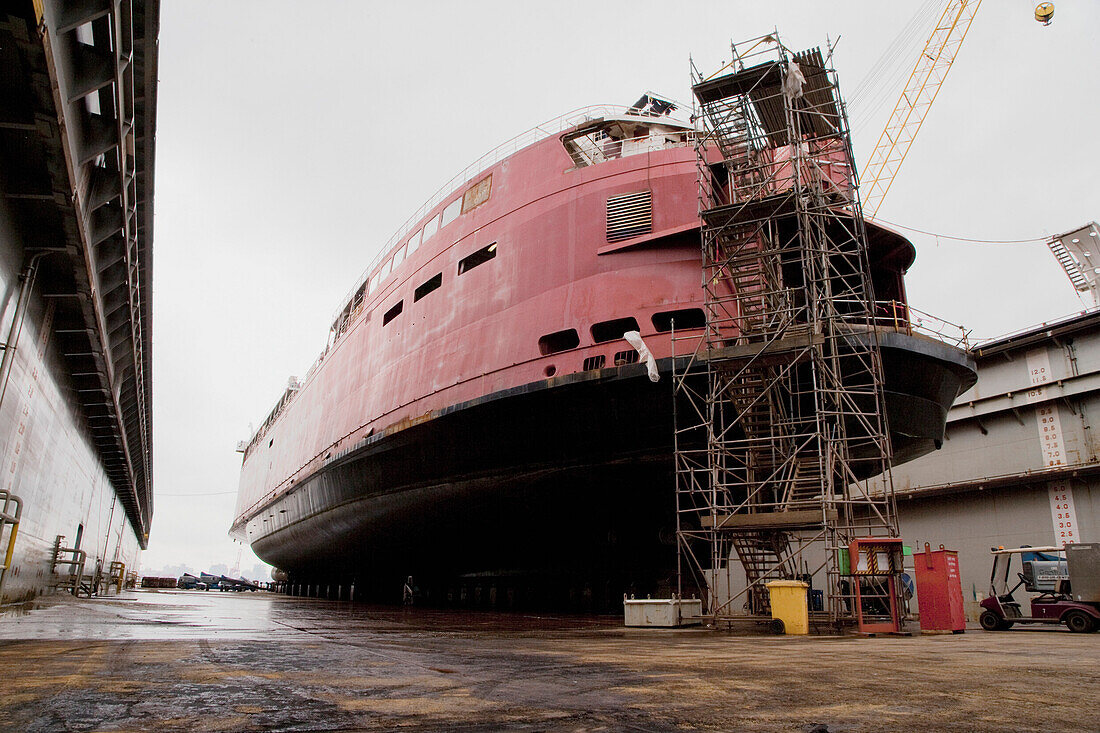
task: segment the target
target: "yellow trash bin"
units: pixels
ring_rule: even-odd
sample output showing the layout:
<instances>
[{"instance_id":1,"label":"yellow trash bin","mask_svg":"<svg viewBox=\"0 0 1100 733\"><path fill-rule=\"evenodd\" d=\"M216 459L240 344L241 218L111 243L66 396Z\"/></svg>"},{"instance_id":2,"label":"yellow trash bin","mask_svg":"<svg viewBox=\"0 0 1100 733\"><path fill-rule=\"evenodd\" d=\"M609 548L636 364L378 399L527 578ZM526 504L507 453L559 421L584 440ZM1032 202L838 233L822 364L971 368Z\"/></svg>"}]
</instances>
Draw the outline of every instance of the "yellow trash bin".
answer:
<instances>
[{"instance_id":1,"label":"yellow trash bin","mask_svg":"<svg viewBox=\"0 0 1100 733\"><path fill-rule=\"evenodd\" d=\"M786 580L777 580L766 583L770 599L772 618L782 621L785 633L791 635L806 635L809 631L808 606L808 584L800 581Z\"/></svg>"}]
</instances>

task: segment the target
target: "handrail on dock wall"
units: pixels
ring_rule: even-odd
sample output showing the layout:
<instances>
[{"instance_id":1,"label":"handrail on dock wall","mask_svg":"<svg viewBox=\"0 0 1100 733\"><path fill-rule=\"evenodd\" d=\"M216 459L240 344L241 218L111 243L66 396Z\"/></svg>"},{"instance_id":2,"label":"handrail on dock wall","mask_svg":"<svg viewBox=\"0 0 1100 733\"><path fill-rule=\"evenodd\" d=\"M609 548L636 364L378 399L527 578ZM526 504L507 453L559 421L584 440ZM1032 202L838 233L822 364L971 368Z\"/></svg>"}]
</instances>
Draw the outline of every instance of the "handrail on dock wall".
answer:
<instances>
[{"instance_id":1,"label":"handrail on dock wall","mask_svg":"<svg viewBox=\"0 0 1100 733\"><path fill-rule=\"evenodd\" d=\"M126 580L126 567L125 563L118 561L111 561L109 568L109 573L104 592L108 592L113 584L116 588L116 595L120 594L124 588Z\"/></svg>"},{"instance_id":2,"label":"handrail on dock wall","mask_svg":"<svg viewBox=\"0 0 1100 733\"><path fill-rule=\"evenodd\" d=\"M56 573L58 565L69 565L68 579L59 585L71 585L71 594L78 597L85 572L87 557L86 551L79 549L62 547L62 543L65 539L63 535L58 535L54 547L54 555L51 572ZM73 556L68 559L63 559L62 556L68 554ZM92 596L92 589L89 587L88 595Z\"/></svg>"},{"instance_id":3,"label":"handrail on dock wall","mask_svg":"<svg viewBox=\"0 0 1100 733\"><path fill-rule=\"evenodd\" d=\"M8 490L0 490L0 497L3 501L3 507L0 511L0 537L2 537L4 527L10 525L11 527L3 564L0 568L0 603L3 598L3 588L13 561L14 549L20 522L23 502L20 497L13 494ZM14 510L11 508L14 503Z\"/></svg>"}]
</instances>

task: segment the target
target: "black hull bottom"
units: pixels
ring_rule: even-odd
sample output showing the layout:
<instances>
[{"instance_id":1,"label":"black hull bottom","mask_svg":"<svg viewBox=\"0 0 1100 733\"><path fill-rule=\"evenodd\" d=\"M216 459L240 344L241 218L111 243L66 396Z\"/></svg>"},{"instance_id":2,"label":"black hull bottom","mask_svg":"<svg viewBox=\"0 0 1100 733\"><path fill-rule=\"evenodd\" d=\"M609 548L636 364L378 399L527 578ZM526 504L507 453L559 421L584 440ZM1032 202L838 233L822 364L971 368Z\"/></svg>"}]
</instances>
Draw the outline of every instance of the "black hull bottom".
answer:
<instances>
[{"instance_id":1,"label":"black hull bottom","mask_svg":"<svg viewBox=\"0 0 1100 733\"><path fill-rule=\"evenodd\" d=\"M624 593L666 595L675 589L676 560L670 363L665 363L660 383L650 383L640 365L578 374L500 393L454 408L392 434L376 435L270 505L258 518L277 528L249 539L262 559L289 572L291 585L320 586L332 595L354 583L357 597L398 602L406 576L412 575L428 602L508 608L564 607L576 610L613 610ZM895 452L903 462L928 452L941 440L947 409L956 396L973 382L973 367L960 352L920 339L890 334L882 343L888 390L887 406Z\"/></svg>"}]
</instances>

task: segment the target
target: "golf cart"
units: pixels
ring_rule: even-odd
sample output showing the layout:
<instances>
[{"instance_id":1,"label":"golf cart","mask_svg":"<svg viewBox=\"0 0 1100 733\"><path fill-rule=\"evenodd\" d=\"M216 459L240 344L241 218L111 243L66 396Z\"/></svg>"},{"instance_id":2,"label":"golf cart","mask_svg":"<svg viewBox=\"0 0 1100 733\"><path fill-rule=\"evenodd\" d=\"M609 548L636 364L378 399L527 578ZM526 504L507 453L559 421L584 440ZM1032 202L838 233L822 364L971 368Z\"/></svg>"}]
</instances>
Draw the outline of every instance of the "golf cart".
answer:
<instances>
[{"instance_id":1,"label":"golf cart","mask_svg":"<svg viewBox=\"0 0 1100 733\"><path fill-rule=\"evenodd\" d=\"M1100 543L1067 545L1063 548L1052 547L990 548L994 557L989 597L981 601L980 625L987 631L1007 630L1017 623L1065 624L1072 632L1087 633L1100 628ZM1024 617L1020 604L1012 594L1022 586L1027 593L1039 593L1030 599L1030 615ZM1012 574L1013 560L1019 555L1021 571ZM1018 579L1017 583L1010 588L1009 583Z\"/></svg>"}]
</instances>

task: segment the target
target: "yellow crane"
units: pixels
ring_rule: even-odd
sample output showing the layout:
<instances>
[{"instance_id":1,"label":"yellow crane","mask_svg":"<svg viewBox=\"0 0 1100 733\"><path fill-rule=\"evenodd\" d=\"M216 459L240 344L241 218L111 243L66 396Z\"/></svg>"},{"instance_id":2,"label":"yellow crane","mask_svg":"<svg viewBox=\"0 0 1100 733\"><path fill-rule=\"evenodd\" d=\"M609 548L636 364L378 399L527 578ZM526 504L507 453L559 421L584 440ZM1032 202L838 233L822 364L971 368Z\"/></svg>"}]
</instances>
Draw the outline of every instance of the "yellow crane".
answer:
<instances>
[{"instance_id":1,"label":"yellow crane","mask_svg":"<svg viewBox=\"0 0 1100 733\"><path fill-rule=\"evenodd\" d=\"M896 105L867 163L862 170L861 189L864 214L871 217L875 216L915 138L951 67L982 0L949 0L919 57Z\"/></svg>"}]
</instances>

